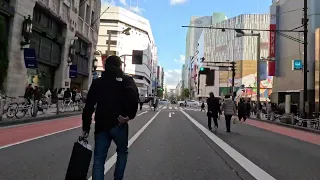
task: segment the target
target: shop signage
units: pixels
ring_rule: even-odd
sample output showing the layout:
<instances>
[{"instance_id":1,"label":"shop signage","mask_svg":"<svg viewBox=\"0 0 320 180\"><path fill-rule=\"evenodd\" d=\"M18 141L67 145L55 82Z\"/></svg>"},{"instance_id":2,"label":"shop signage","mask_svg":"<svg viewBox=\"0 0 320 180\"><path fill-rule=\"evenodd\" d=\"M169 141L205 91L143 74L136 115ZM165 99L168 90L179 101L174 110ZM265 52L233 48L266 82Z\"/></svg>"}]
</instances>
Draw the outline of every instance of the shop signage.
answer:
<instances>
[{"instance_id":1,"label":"shop signage","mask_svg":"<svg viewBox=\"0 0 320 180\"><path fill-rule=\"evenodd\" d=\"M24 48L24 57L25 67L28 68L37 68L37 62L35 49L31 48Z\"/></svg>"},{"instance_id":2,"label":"shop signage","mask_svg":"<svg viewBox=\"0 0 320 180\"><path fill-rule=\"evenodd\" d=\"M69 78L76 78L78 73L77 70L77 65L70 65L69 68L70 66L69 73Z\"/></svg>"},{"instance_id":3,"label":"shop signage","mask_svg":"<svg viewBox=\"0 0 320 180\"><path fill-rule=\"evenodd\" d=\"M292 70L302 70L303 66L302 64L302 60L293 60L292 63Z\"/></svg>"}]
</instances>

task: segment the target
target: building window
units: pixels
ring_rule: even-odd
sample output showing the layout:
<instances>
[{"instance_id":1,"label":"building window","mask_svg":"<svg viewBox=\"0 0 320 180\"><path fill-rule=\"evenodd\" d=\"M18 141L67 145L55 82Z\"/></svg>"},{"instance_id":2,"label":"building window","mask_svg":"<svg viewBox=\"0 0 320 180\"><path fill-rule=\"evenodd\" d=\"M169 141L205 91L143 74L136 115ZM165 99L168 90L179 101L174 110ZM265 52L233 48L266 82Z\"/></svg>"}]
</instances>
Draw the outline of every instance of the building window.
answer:
<instances>
[{"instance_id":1,"label":"building window","mask_svg":"<svg viewBox=\"0 0 320 180\"><path fill-rule=\"evenodd\" d=\"M111 40L110 41L110 45L117 45L117 41ZM106 42L107 46L109 44L109 40L107 40Z\"/></svg>"},{"instance_id":2,"label":"building window","mask_svg":"<svg viewBox=\"0 0 320 180\"><path fill-rule=\"evenodd\" d=\"M95 20L95 14L93 10L91 13L91 26L93 27L94 24L93 24Z\"/></svg>"},{"instance_id":3,"label":"building window","mask_svg":"<svg viewBox=\"0 0 320 180\"><path fill-rule=\"evenodd\" d=\"M110 51L109 55L117 55L117 52L115 51ZM108 52L106 49L105 53L107 54Z\"/></svg>"},{"instance_id":4,"label":"building window","mask_svg":"<svg viewBox=\"0 0 320 180\"><path fill-rule=\"evenodd\" d=\"M109 34L117 35L118 33L118 31L112 30L108 30L108 34L111 33Z\"/></svg>"}]
</instances>

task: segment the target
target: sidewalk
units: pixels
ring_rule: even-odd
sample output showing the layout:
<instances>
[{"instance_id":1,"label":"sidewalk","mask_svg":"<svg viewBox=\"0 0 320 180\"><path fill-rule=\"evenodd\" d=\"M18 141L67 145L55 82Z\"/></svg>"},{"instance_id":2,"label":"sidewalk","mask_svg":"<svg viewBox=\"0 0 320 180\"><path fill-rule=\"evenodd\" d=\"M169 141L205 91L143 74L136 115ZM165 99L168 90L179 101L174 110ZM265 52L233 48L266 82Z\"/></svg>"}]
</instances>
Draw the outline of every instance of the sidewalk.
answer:
<instances>
[{"instance_id":1,"label":"sidewalk","mask_svg":"<svg viewBox=\"0 0 320 180\"><path fill-rule=\"evenodd\" d=\"M262 116L262 119L258 119L254 117L252 117L248 118L248 119L260 121L272 124L276 124L282 126L296 129L305 131L314 133L319 134L320 134L320 130L318 129L313 128L309 127L304 127L296 125L288 124L280 122L279 118L274 121L268 120L264 118L266 117Z\"/></svg>"},{"instance_id":2,"label":"sidewalk","mask_svg":"<svg viewBox=\"0 0 320 180\"><path fill-rule=\"evenodd\" d=\"M20 124L34 122L41 121L50 120L58 118L62 118L65 117L78 115L82 113L82 111L78 111L76 108L76 111L72 111L60 112L59 114L55 114L57 110L55 106L48 108L44 115L40 110L38 113L36 117L32 117L29 112L26 116L20 119L16 118L17 117L11 118L6 118L5 114L2 121L0 121L0 127L5 127L7 126Z\"/></svg>"}]
</instances>

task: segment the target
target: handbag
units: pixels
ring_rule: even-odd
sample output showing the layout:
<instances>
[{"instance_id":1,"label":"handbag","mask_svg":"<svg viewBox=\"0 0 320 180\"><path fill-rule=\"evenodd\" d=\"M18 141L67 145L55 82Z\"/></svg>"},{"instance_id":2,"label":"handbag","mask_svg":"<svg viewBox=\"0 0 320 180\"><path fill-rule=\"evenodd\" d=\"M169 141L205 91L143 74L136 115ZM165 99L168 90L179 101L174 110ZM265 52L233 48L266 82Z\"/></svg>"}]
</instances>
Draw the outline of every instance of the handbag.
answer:
<instances>
[{"instance_id":1,"label":"handbag","mask_svg":"<svg viewBox=\"0 0 320 180\"><path fill-rule=\"evenodd\" d=\"M79 137L77 142L75 142L73 148L69 163L69 164L66 175L65 180L87 180L87 175L90 164L90 163L92 156L92 152L91 147L88 143L87 139L83 137Z\"/></svg>"},{"instance_id":2,"label":"handbag","mask_svg":"<svg viewBox=\"0 0 320 180\"><path fill-rule=\"evenodd\" d=\"M237 117L235 116L232 117L233 124L237 124Z\"/></svg>"}]
</instances>

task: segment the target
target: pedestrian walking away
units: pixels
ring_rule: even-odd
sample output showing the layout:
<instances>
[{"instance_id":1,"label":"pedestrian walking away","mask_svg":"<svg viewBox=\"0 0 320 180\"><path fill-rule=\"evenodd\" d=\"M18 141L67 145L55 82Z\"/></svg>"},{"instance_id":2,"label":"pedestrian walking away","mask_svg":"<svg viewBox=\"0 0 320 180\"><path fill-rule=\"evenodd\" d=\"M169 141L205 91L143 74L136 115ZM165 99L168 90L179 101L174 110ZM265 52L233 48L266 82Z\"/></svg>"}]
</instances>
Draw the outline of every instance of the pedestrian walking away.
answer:
<instances>
[{"instance_id":1,"label":"pedestrian walking away","mask_svg":"<svg viewBox=\"0 0 320 180\"><path fill-rule=\"evenodd\" d=\"M230 95L226 95L225 98L224 103L222 105L222 111L224 111L225 118L226 124L226 132L231 132L231 122L232 116L235 116L236 114L236 107L234 102L231 98Z\"/></svg>"},{"instance_id":2,"label":"pedestrian walking away","mask_svg":"<svg viewBox=\"0 0 320 180\"><path fill-rule=\"evenodd\" d=\"M208 127L211 131L212 127L211 122L212 122L212 118L213 118L215 130L216 129L218 128L218 118L220 111L220 106L219 99L215 97L213 93L211 91L209 94L210 97L207 99L208 113L207 111L208 123Z\"/></svg>"},{"instance_id":3,"label":"pedestrian walking away","mask_svg":"<svg viewBox=\"0 0 320 180\"><path fill-rule=\"evenodd\" d=\"M121 69L121 59L117 56L109 56L106 61L105 66L105 70L100 78L94 80L87 95L86 104L82 116L82 121L83 137L88 137L92 119L92 115L95 109L95 130L94 137L95 141L93 171L92 169L93 176L93 180L104 180L104 166L112 139L114 141L117 147L117 161L115 167L114 180L122 180L126 166L128 151L128 121L135 118L138 108L139 96L137 87L132 77L125 75ZM96 104L96 109L94 108Z\"/></svg>"},{"instance_id":4,"label":"pedestrian walking away","mask_svg":"<svg viewBox=\"0 0 320 180\"><path fill-rule=\"evenodd\" d=\"M205 109L205 105L203 101L201 107L201 112Z\"/></svg>"},{"instance_id":5,"label":"pedestrian walking away","mask_svg":"<svg viewBox=\"0 0 320 180\"><path fill-rule=\"evenodd\" d=\"M238 118L240 122L243 118L243 121L246 121L246 103L245 103L243 98L241 98L238 104Z\"/></svg>"}]
</instances>

